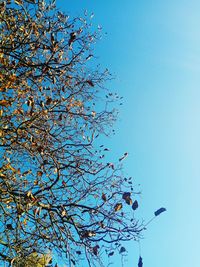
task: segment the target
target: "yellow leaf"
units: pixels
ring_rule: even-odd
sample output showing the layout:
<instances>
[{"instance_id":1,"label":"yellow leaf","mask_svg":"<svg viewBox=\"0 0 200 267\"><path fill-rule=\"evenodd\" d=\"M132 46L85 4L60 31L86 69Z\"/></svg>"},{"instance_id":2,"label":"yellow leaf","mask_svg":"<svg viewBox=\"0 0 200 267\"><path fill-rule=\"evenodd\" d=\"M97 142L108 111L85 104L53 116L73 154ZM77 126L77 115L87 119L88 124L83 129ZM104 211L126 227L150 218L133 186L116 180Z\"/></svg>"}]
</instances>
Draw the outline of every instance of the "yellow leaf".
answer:
<instances>
[{"instance_id":1,"label":"yellow leaf","mask_svg":"<svg viewBox=\"0 0 200 267\"><path fill-rule=\"evenodd\" d=\"M88 236L91 237L96 236L96 233L93 231L88 231Z\"/></svg>"},{"instance_id":2,"label":"yellow leaf","mask_svg":"<svg viewBox=\"0 0 200 267\"><path fill-rule=\"evenodd\" d=\"M35 180L34 183L34 185L38 185L38 180Z\"/></svg>"},{"instance_id":3,"label":"yellow leaf","mask_svg":"<svg viewBox=\"0 0 200 267\"><path fill-rule=\"evenodd\" d=\"M28 191L27 196L28 197L32 195L31 191Z\"/></svg>"},{"instance_id":4,"label":"yellow leaf","mask_svg":"<svg viewBox=\"0 0 200 267\"><path fill-rule=\"evenodd\" d=\"M28 190L27 197L32 201L36 200L35 199L35 198L30 190L29 192Z\"/></svg>"},{"instance_id":5,"label":"yellow leaf","mask_svg":"<svg viewBox=\"0 0 200 267\"><path fill-rule=\"evenodd\" d=\"M22 5L23 3L23 1L21 0L15 0L15 3L19 5Z\"/></svg>"},{"instance_id":6,"label":"yellow leaf","mask_svg":"<svg viewBox=\"0 0 200 267\"><path fill-rule=\"evenodd\" d=\"M8 204L14 201L12 200L14 199L7 197L9 198L2 199L2 202L6 204Z\"/></svg>"},{"instance_id":7,"label":"yellow leaf","mask_svg":"<svg viewBox=\"0 0 200 267\"><path fill-rule=\"evenodd\" d=\"M3 110L0 110L0 116L1 118L3 114Z\"/></svg>"},{"instance_id":8,"label":"yellow leaf","mask_svg":"<svg viewBox=\"0 0 200 267\"><path fill-rule=\"evenodd\" d=\"M34 252L32 253L26 257L22 257L22 258L19 257L17 262L15 264L15 261L13 267L22 266L40 267L44 267L48 265L52 258L50 254L51 253L44 254L40 254L36 252Z\"/></svg>"},{"instance_id":9,"label":"yellow leaf","mask_svg":"<svg viewBox=\"0 0 200 267\"><path fill-rule=\"evenodd\" d=\"M6 175L0 172L0 177L2 178L6 178Z\"/></svg>"},{"instance_id":10,"label":"yellow leaf","mask_svg":"<svg viewBox=\"0 0 200 267\"><path fill-rule=\"evenodd\" d=\"M13 170L11 171L16 172L16 169L12 167L10 163L9 163L5 165L5 168L9 170Z\"/></svg>"}]
</instances>

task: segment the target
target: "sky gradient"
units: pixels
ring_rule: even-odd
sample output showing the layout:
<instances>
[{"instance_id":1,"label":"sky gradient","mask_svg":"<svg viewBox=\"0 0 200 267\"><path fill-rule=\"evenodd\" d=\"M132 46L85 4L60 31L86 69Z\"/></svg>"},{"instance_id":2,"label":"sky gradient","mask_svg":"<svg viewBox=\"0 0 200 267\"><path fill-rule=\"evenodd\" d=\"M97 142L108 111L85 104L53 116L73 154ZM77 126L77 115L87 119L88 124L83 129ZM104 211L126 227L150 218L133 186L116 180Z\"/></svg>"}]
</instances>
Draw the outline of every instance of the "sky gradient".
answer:
<instances>
[{"instance_id":1,"label":"sky gradient","mask_svg":"<svg viewBox=\"0 0 200 267\"><path fill-rule=\"evenodd\" d=\"M62 9L74 15L81 15L86 8L89 13L94 13L94 24L100 24L106 34L96 47L96 54L101 65L108 68L117 78L108 85L125 98L120 110L119 119L115 126L116 135L107 141L114 157L119 158L124 152L129 151L129 156L124 164L124 170L129 176L133 176L136 184L140 184L142 194L139 200L140 208L136 214L147 221L151 218L155 210L163 206L167 208L167 212L152 222L144 234L144 238L141 242L141 251L145 267L186 267L190 266L199 267L200 263L199 249L200 245L200 210L199 206L200 200L200 163L200 107L199 103L200 95L200 1L168 0L169 1L144 0L140 1L126 0L93 1L85 0L64 1L58 0L58 4ZM136 267L139 254L137 243L129 242L129 254L124 265L126 267ZM116 261L113 266L121 266Z\"/></svg>"}]
</instances>

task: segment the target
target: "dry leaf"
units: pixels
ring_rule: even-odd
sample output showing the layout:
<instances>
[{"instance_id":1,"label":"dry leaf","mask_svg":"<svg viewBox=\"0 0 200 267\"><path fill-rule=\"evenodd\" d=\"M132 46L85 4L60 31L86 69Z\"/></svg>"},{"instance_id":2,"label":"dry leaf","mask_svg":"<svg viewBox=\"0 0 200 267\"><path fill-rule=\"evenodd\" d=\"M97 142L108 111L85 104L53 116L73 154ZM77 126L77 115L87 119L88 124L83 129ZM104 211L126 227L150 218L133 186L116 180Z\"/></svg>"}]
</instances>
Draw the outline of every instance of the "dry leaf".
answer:
<instances>
[{"instance_id":1,"label":"dry leaf","mask_svg":"<svg viewBox=\"0 0 200 267\"><path fill-rule=\"evenodd\" d=\"M90 80L85 81L92 87L94 87L94 83Z\"/></svg>"},{"instance_id":2,"label":"dry leaf","mask_svg":"<svg viewBox=\"0 0 200 267\"><path fill-rule=\"evenodd\" d=\"M102 200L105 201L107 200L106 196L103 192L102 194Z\"/></svg>"},{"instance_id":3,"label":"dry leaf","mask_svg":"<svg viewBox=\"0 0 200 267\"><path fill-rule=\"evenodd\" d=\"M22 5L23 3L23 1L21 0L15 0L15 3L19 5Z\"/></svg>"},{"instance_id":4,"label":"dry leaf","mask_svg":"<svg viewBox=\"0 0 200 267\"><path fill-rule=\"evenodd\" d=\"M93 247L93 252L96 257L98 254L99 245L97 245Z\"/></svg>"},{"instance_id":5,"label":"dry leaf","mask_svg":"<svg viewBox=\"0 0 200 267\"><path fill-rule=\"evenodd\" d=\"M138 204L137 200L135 200L132 206L132 209L135 210L138 208Z\"/></svg>"},{"instance_id":6,"label":"dry leaf","mask_svg":"<svg viewBox=\"0 0 200 267\"><path fill-rule=\"evenodd\" d=\"M0 100L0 105L3 106L7 107L10 106L10 102L8 100L2 99L4 100Z\"/></svg>"},{"instance_id":7,"label":"dry leaf","mask_svg":"<svg viewBox=\"0 0 200 267\"><path fill-rule=\"evenodd\" d=\"M125 247L121 247L119 252L120 254L126 251Z\"/></svg>"},{"instance_id":8,"label":"dry leaf","mask_svg":"<svg viewBox=\"0 0 200 267\"><path fill-rule=\"evenodd\" d=\"M114 251L113 251L108 254L109 257L114 255Z\"/></svg>"},{"instance_id":9,"label":"dry leaf","mask_svg":"<svg viewBox=\"0 0 200 267\"><path fill-rule=\"evenodd\" d=\"M37 174L37 176L41 177L43 174L43 172L42 171L38 171Z\"/></svg>"},{"instance_id":10,"label":"dry leaf","mask_svg":"<svg viewBox=\"0 0 200 267\"><path fill-rule=\"evenodd\" d=\"M128 205L131 205L132 204L132 200L130 196L131 196L131 193L129 192L124 192L122 197Z\"/></svg>"},{"instance_id":11,"label":"dry leaf","mask_svg":"<svg viewBox=\"0 0 200 267\"><path fill-rule=\"evenodd\" d=\"M122 209L122 203L117 203L114 208L115 211L118 211Z\"/></svg>"}]
</instances>

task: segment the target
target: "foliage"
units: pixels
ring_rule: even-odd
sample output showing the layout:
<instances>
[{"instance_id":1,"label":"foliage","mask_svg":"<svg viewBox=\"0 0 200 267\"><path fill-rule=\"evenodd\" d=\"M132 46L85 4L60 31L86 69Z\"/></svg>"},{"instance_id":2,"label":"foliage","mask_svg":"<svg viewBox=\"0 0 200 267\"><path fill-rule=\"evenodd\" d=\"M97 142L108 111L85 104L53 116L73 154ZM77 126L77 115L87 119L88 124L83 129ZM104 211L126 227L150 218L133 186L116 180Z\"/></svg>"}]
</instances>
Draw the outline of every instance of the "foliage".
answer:
<instances>
[{"instance_id":1,"label":"foliage","mask_svg":"<svg viewBox=\"0 0 200 267\"><path fill-rule=\"evenodd\" d=\"M0 220L0 259L10 263L14 259L23 259L30 260L31 255L42 255L47 251L51 250L67 257L69 266L81 260L87 260L89 266L95 266L101 263L101 255L113 256L115 250L124 253L120 242L139 238L142 227L133 217L133 212L138 206L137 201L131 201L135 196L134 188L130 179L124 177L121 168L121 161L127 154L120 158L118 163L105 162L104 156L108 149L96 141L101 134L109 135L112 131L112 126L116 116L116 111L112 109L112 103L118 96L105 90L104 84L110 77L108 71L102 71L98 66L94 68L94 64L89 64L89 60L93 54L93 45L100 36L99 32L93 32L88 17L71 18L56 9L54 2L35 1L15 0L15 4L11 1L1 2L0 27L0 145L0 152L2 160L0 167L0 207L1 211Z\"/></svg>"},{"instance_id":2,"label":"foliage","mask_svg":"<svg viewBox=\"0 0 200 267\"><path fill-rule=\"evenodd\" d=\"M34 252L32 253L26 257L17 257L12 260L12 266L15 267L46 267L51 261L51 255L49 254L45 254L39 255L38 253Z\"/></svg>"}]
</instances>

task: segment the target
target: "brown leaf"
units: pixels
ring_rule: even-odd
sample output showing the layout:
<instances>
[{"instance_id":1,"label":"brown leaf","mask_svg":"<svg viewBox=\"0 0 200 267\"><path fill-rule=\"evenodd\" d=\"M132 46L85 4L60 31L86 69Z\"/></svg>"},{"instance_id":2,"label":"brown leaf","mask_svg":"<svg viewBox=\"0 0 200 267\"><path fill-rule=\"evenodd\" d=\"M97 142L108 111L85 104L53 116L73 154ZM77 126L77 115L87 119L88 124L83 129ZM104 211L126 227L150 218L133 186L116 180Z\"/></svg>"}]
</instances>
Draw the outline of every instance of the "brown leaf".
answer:
<instances>
[{"instance_id":1,"label":"brown leaf","mask_svg":"<svg viewBox=\"0 0 200 267\"><path fill-rule=\"evenodd\" d=\"M14 230L13 226L11 225L13 224L7 224L6 226L8 230Z\"/></svg>"},{"instance_id":2,"label":"brown leaf","mask_svg":"<svg viewBox=\"0 0 200 267\"><path fill-rule=\"evenodd\" d=\"M72 32L71 34L70 32L70 37L69 42L68 43L70 47L71 45L75 40L76 38L76 32Z\"/></svg>"},{"instance_id":3,"label":"brown leaf","mask_svg":"<svg viewBox=\"0 0 200 267\"><path fill-rule=\"evenodd\" d=\"M37 150L40 154L43 150L43 147L41 146L40 145L37 149Z\"/></svg>"},{"instance_id":4,"label":"brown leaf","mask_svg":"<svg viewBox=\"0 0 200 267\"><path fill-rule=\"evenodd\" d=\"M94 87L94 83L90 80L85 81L92 87Z\"/></svg>"},{"instance_id":5,"label":"brown leaf","mask_svg":"<svg viewBox=\"0 0 200 267\"><path fill-rule=\"evenodd\" d=\"M62 121L62 113L61 113L58 118L59 121Z\"/></svg>"},{"instance_id":6,"label":"brown leaf","mask_svg":"<svg viewBox=\"0 0 200 267\"><path fill-rule=\"evenodd\" d=\"M114 251L113 251L108 254L109 257L114 255Z\"/></svg>"},{"instance_id":7,"label":"brown leaf","mask_svg":"<svg viewBox=\"0 0 200 267\"><path fill-rule=\"evenodd\" d=\"M131 193L129 192L124 192L122 197L128 205L131 205L132 204L132 200L130 196L131 196Z\"/></svg>"},{"instance_id":8,"label":"brown leaf","mask_svg":"<svg viewBox=\"0 0 200 267\"><path fill-rule=\"evenodd\" d=\"M103 192L102 194L102 200L106 202L107 198L105 194Z\"/></svg>"},{"instance_id":9,"label":"brown leaf","mask_svg":"<svg viewBox=\"0 0 200 267\"><path fill-rule=\"evenodd\" d=\"M46 103L46 105L50 105L52 101L52 98L48 97Z\"/></svg>"},{"instance_id":10,"label":"brown leaf","mask_svg":"<svg viewBox=\"0 0 200 267\"><path fill-rule=\"evenodd\" d=\"M105 224L104 226L103 221L100 221L99 224L101 228L105 228Z\"/></svg>"},{"instance_id":11,"label":"brown leaf","mask_svg":"<svg viewBox=\"0 0 200 267\"><path fill-rule=\"evenodd\" d=\"M28 199L31 199L29 200L34 201L35 199L35 198L32 193L31 191L28 191L26 195Z\"/></svg>"},{"instance_id":12,"label":"brown leaf","mask_svg":"<svg viewBox=\"0 0 200 267\"><path fill-rule=\"evenodd\" d=\"M17 213L18 215L22 215L24 211L23 207L20 205L18 205L17 208Z\"/></svg>"},{"instance_id":13,"label":"brown leaf","mask_svg":"<svg viewBox=\"0 0 200 267\"><path fill-rule=\"evenodd\" d=\"M7 170L11 170L12 172L16 172L16 169L13 167L12 167L10 163L8 163L4 166Z\"/></svg>"},{"instance_id":14,"label":"brown leaf","mask_svg":"<svg viewBox=\"0 0 200 267\"><path fill-rule=\"evenodd\" d=\"M122 197L125 201L127 198L130 198L131 194L130 192L124 192Z\"/></svg>"},{"instance_id":15,"label":"brown leaf","mask_svg":"<svg viewBox=\"0 0 200 267\"><path fill-rule=\"evenodd\" d=\"M121 247L119 252L120 254L126 251L125 247Z\"/></svg>"},{"instance_id":16,"label":"brown leaf","mask_svg":"<svg viewBox=\"0 0 200 267\"><path fill-rule=\"evenodd\" d=\"M131 198L128 198L125 200L128 205L132 205L133 203Z\"/></svg>"},{"instance_id":17,"label":"brown leaf","mask_svg":"<svg viewBox=\"0 0 200 267\"><path fill-rule=\"evenodd\" d=\"M138 203L136 199L133 203L132 208L134 210L136 210L138 207Z\"/></svg>"},{"instance_id":18,"label":"brown leaf","mask_svg":"<svg viewBox=\"0 0 200 267\"><path fill-rule=\"evenodd\" d=\"M92 250L93 250L94 255L97 256L98 254L99 245L95 245L97 246L94 246Z\"/></svg>"},{"instance_id":19,"label":"brown leaf","mask_svg":"<svg viewBox=\"0 0 200 267\"><path fill-rule=\"evenodd\" d=\"M7 107L10 106L10 102L8 100L2 99L4 100L0 100L0 105L3 106Z\"/></svg>"},{"instance_id":20,"label":"brown leaf","mask_svg":"<svg viewBox=\"0 0 200 267\"><path fill-rule=\"evenodd\" d=\"M43 172L42 171L38 171L37 174L37 176L41 177L43 174Z\"/></svg>"},{"instance_id":21,"label":"brown leaf","mask_svg":"<svg viewBox=\"0 0 200 267\"><path fill-rule=\"evenodd\" d=\"M122 209L122 203L117 203L114 208L115 211L118 211Z\"/></svg>"},{"instance_id":22,"label":"brown leaf","mask_svg":"<svg viewBox=\"0 0 200 267\"><path fill-rule=\"evenodd\" d=\"M93 231L86 231L88 230L84 231L81 233L81 237L84 238L86 238L96 236L96 233Z\"/></svg>"},{"instance_id":23,"label":"brown leaf","mask_svg":"<svg viewBox=\"0 0 200 267\"><path fill-rule=\"evenodd\" d=\"M31 170L28 170L23 173L22 172L22 176L25 176L31 173Z\"/></svg>"}]
</instances>

